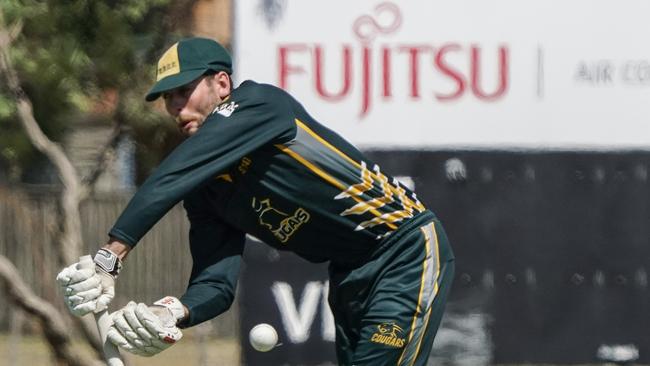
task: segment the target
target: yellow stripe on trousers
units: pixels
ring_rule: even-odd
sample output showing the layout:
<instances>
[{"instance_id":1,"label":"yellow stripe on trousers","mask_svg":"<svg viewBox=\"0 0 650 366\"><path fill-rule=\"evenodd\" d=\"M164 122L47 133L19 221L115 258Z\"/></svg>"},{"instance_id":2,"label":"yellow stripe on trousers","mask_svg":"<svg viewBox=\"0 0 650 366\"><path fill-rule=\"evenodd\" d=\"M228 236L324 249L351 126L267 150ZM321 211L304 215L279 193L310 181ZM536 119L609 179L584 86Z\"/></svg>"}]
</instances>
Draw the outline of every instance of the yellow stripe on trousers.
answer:
<instances>
[{"instance_id":1,"label":"yellow stripe on trousers","mask_svg":"<svg viewBox=\"0 0 650 366\"><path fill-rule=\"evenodd\" d=\"M422 340L430 318L431 312L431 306L439 289L438 281L440 274L440 264L438 238L434 223L432 223L420 228L425 238L425 249L426 253L422 265L421 283L416 310L412 321L411 330L406 344L397 365L413 365L420 349Z\"/></svg>"}]
</instances>

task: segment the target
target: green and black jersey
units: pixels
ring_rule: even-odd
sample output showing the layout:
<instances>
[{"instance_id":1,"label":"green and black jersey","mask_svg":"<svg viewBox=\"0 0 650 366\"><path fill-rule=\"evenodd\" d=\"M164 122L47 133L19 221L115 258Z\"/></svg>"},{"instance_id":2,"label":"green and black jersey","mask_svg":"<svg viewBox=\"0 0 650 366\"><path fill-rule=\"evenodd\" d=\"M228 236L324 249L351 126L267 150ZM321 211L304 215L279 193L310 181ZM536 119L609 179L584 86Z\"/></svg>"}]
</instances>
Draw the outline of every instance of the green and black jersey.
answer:
<instances>
[{"instance_id":1,"label":"green and black jersey","mask_svg":"<svg viewBox=\"0 0 650 366\"><path fill-rule=\"evenodd\" d=\"M283 90L273 86L246 81L233 91L230 97L218 106L198 131L175 149L139 189L110 232L111 236L134 246L147 231L176 203L183 200L191 223L190 243L195 264L188 291L182 300L189 307L192 314L190 325L217 315L229 307L236 280L245 232L278 249L291 251L312 262L330 261L342 265L357 263L402 225L426 210L412 191L388 175L345 140L313 119L297 101ZM215 295L215 287L228 296Z\"/></svg>"}]
</instances>

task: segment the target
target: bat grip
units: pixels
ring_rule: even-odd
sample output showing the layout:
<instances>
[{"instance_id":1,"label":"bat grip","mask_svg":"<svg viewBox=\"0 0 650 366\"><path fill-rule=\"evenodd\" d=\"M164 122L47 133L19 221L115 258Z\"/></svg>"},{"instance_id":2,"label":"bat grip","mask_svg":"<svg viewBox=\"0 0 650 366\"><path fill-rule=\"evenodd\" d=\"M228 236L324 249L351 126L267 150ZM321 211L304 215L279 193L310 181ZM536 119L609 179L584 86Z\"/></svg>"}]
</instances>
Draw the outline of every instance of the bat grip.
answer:
<instances>
[{"instance_id":1,"label":"bat grip","mask_svg":"<svg viewBox=\"0 0 650 366\"><path fill-rule=\"evenodd\" d=\"M107 310L100 311L102 312L94 314L103 348L103 352L108 366L123 366L124 364L120 356L118 348L112 343L107 339L107 331L111 324L110 321L110 316Z\"/></svg>"},{"instance_id":2,"label":"bat grip","mask_svg":"<svg viewBox=\"0 0 650 366\"><path fill-rule=\"evenodd\" d=\"M106 309L98 313L95 313L94 316L99 334L101 343L103 348L103 352L108 366L125 366L120 356L118 348L107 339L107 332L111 324L110 316L107 309ZM79 268L90 268L95 266L92 258L89 254L84 256L80 257L79 264Z\"/></svg>"}]
</instances>

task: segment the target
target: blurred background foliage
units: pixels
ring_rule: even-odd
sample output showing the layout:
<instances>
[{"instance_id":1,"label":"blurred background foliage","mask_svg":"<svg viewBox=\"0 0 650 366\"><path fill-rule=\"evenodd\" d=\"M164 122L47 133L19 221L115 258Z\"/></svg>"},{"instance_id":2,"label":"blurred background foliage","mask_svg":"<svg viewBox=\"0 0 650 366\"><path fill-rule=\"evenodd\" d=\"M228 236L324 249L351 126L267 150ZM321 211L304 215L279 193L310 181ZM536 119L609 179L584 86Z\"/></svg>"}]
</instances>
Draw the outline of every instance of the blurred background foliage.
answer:
<instances>
[{"instance_id":1,"label":"blurred background foliage","mask_svg":"<svg viewBox=\"0 0 650 366\"><path fill-rule=\"evenodd\" d=\"M196 1L146 0L45 0L1 0L0 5L7 27L19 25L21 30L10 49L10 56L17 71L23 87L33 104L34 114L42 129L50 139L60 142L67 130L92 123L109 125L119 118L125 124L136 143L137 181L141 181L169 150L181 140L159 104L145 103L143 97L155 77L155 62L166 46L182 36L188 35L192 4ZM0 87L0 169L8 172L6 179L11 183L28 182L30 170L43 168L44 159L32 146L23 132L16 116L16 110L4 82Z\"/></svg>"}]
</instances>

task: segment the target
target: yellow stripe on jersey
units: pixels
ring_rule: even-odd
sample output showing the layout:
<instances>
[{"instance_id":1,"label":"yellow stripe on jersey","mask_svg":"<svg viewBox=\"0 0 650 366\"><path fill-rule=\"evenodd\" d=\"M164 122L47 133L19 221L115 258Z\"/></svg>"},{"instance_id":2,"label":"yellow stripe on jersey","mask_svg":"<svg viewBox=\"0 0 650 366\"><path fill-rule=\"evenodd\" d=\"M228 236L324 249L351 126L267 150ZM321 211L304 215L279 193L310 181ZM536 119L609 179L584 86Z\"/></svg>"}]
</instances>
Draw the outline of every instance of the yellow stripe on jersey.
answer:
<instances>
[{"instance_id":1,"label":"yellow stripe on jersey","mask_svg":"<svg viewBox=\"0 0 650 366\"><path fill-rule=\"evenodd\" d=\"M390 203L394 202L393 197L393 193L388 182L388 178L382 174L379 183L382 189L383 195L378 198L374 198L369 201L359 203L341 213L342 216L351 215L360 215L372 208L378 209ZM359 196L373 187L373 181L370 175L370 171L366 167L365 162L362 162L362 169L361 173L363 182L349 187L346 191L336 196L335 199L347 198L354 194Z\"/></svg>"},{"instance_id":2,"label":"yellow stripe on jersey","mask_svg":"<svg viewBox=\"0 0 650 366\"><path fill-rule=\"evenodd\" d=\"M281 144L275 144L276 148L287 154L305 166L320 177L329 183L336 187L342 191L348 187L336 179L297 153L286 146ZM371 209L370 212L377 217L381 217L383 214L374 209ZM386 222L386 225L390 227L393 231L398 228L393 223ZM351 198L360 203L364 201L357 196L351 196Z\"/></svg>"},{"instance_id":3,"label":"yellow stripe on jersey","mask_svg":"<svg viewBox=\"0 0 650 366\"><path fill-rule=\"evenodd\" d=\"M349 157L334 146L325 140L317 134L302 122L298 119L294 119L298 127L299 127L309 134L318 141L333 151L355 166L359 169L361 168L361 164L356 161Z\"/></svg>"},{"instance_id":4,"label":"yellow stripe on jersey","mask_svg":"<svg viewBox=\"0 0 650 366\"><path fill-rule=\"evenodd\" d=\"M362 182L351 186L336 196L335 199L339 199L362 195L363 193L372 189L373 185L373 180L368 169L366 169L365 162L362 162L361 178Z\"/></svg>"},{"instance_id":5,"label":"yellow stripe on jersey","mask_svg":"<svg viewBox=\"0 0 650 366\"><path fill-rule=\"evenodd\" d=\"M377 217L367 221L360 223L356 229L357 231L364 229L368 227L373 227L378 225L392 223L400 221L406 218L412 217L412 214L403 210L399 210L401 211L396 211L384 214L383 213L381 217Z\"/></svg>"},{"instance_id":6,"label":"yellow stripe on jersey","mask_svg":"<svg viewBox=\"0 0 650 366\"><path fill-rule=\"evenodd\" d=\"M231 183L233 183L233 180L231 175L227 173L225 173L216 177L215 179L221 179Z\"/></svg>"},{"instance_id":7,"label":"yellow stripe on jersey","mask_svg":"<svg viewBox=\"0 0 650 366\"><path fill-rule=\"evenodd\" d=\"M328 174L306 159L286 146L281 144L274 145L279 149L304 165L319 176L331 184L338 188L342 190L346 189L346 186L333 177Z\"/></svg>"},{"instance_id":8,"label":"yellow stripe on jersey","mask_svg":"<svg viewBox=\"0 0 650 366\"><path fill-rule=\"evenodd\" d=\"M352 164L358 169L363 169L365 166L351 158L327 141L321 137L298 119L295 119L296 125L322 144ZM419 201L413 202L409 197L404 194L400 194L400 188L395 187L392 185L388 185L393 194L397 194L402 200L405 206L417 208L421 213L425 208ZM382 174L373 173L370 169L369 173L370 177L375 180L380 181Z\"/></svg>"}]
</instances>

